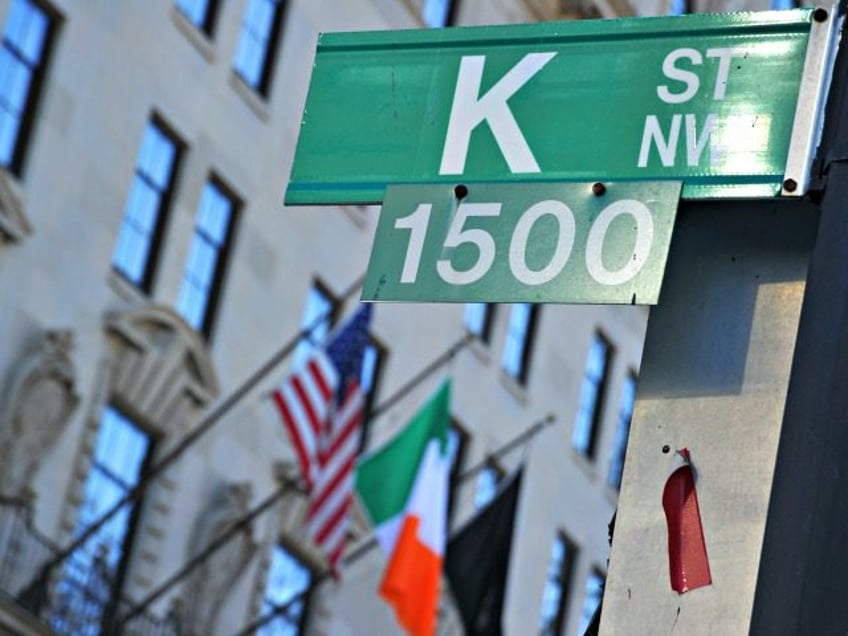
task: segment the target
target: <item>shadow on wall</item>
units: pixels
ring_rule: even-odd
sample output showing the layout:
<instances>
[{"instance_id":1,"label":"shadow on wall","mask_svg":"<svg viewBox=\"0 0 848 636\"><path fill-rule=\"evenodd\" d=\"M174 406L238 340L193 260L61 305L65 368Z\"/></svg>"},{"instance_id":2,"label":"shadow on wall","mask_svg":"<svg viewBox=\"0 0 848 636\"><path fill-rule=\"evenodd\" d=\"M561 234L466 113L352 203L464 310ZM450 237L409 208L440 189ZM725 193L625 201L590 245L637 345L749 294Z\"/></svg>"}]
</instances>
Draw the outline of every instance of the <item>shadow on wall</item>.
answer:
<instances>
[{"instance_id":1,"label":"shadow on wall","mask_svg":"<svg viewBox=\"0 0 848 636\"><path fill-rule=\"evenodd\" d=\"M764 201L681 202L677 218L659 302L660 310L651 308L645 344L646 355L641 370L639 392L642 398L685 397L740 394L745 373L757 296L764 284L804 282L818 223L818 209L808 202L768 200Z\"/></svg>"}]
</instances>

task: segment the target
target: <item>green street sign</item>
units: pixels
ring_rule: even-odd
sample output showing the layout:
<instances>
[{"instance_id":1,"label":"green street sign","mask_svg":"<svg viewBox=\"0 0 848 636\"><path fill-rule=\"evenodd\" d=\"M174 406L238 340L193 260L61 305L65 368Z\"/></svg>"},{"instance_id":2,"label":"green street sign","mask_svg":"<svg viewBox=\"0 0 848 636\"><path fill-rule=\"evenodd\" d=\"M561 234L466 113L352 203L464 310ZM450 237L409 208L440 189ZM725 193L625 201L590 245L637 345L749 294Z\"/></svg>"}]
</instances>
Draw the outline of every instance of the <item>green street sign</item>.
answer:
<instances>
[{"instance_id":1,"label":"green street sign","mask_svg":"<svg viewBox=\"0 0 848 636\"><path fill-rule=\"evenodd\" d=\"M775 196L783 183L802 78L816 71L805 70L805 55L821 67L823 56L807 52L812 33L816 33L823 10L801 10L542 23L523 25L402 31L331 33L320 37L285 203L293 204L378 203L387 185L403 183L526 182L634 180L682 180L684 197ZM813 135L814 122L808 122L802 134Z\"/></svg>"},{"instance_id":2,"label":"green street sign","mask_svg":"<svg viewBox=\"0 0 848 636\"><path fill-rule=\"evenodd\" d=\"M657 182L563 183L531 183L517 188L514 184L420 185L389 185L381 212L362 295L364 301L524 302L657 304L681 188L681 182Z\"/></svg>"}]
</instances>

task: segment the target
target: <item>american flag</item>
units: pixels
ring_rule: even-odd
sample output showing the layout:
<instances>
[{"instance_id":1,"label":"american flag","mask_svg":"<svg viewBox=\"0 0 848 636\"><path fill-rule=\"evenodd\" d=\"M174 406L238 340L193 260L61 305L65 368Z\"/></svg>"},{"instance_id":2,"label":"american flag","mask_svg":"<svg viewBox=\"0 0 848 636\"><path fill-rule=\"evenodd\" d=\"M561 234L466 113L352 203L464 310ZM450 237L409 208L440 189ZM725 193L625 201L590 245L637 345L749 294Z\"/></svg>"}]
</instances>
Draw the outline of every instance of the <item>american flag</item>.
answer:
<instances>
[{"instance_id":1,"label":"american flag","mask_svg":"<svg viewBox=\"0 0 848 636\"><path fill-rule=\"evenodd\" d=\"M345 538L354 491L354 467L360 443L364 403L360 382L364 353L369 340L371 304L363 304L350 320L333 336L325 348L316 349L302 369L293 374L271 395L293 444L309 494L307 513L307 534L324 555L333 573L338 576L338 566L344 551Z\"/></svg>"}]
</instances>

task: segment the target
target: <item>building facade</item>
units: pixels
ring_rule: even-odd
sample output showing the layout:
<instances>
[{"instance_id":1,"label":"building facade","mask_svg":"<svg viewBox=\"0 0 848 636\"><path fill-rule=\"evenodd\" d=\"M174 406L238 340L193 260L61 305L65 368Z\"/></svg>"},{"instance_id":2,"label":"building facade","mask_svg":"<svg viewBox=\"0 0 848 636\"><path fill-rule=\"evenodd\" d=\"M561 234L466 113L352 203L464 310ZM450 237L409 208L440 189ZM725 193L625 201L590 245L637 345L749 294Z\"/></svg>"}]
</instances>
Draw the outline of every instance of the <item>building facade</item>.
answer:
<instances>
[{"instance_id":1,"label":"building facade","mask_svg":"<svg viewBox=\"0 0 848 636\"><path fill-rule=\"evenodd\" d=\"M418 28L667 13L668 2L513 0L320 0L156 0L152 2L80 2L76 0L1 0L2 48L0 55L0 339L0 382L4 397L0 437L0 632L16 634L400 634L389 609L375 594L386 558L371 546L370 526L357 509L343 579L330 579L320 554L304 540L304 494L298 489L293 450L268 395L355 307L378 216L376 207L346 206L287 208L282 205L319 32ZM499 481L524 464L524 483L515 526L503 620L505 634L581 634L600 600L608 552L607 526L614 514L648 310L641 307L539 305L377 304L362 378L373 417L366 422L365 453L393 436L445 375L452 379L454 474L450 526L456 530L493 497ZM438 633L462 633L446 589ZM508 453L500 451L541 420L549 422ZM725 2L735 10L767 4ZM675 10L712 10L707 3Z\"/></svg>"}]
</instances>

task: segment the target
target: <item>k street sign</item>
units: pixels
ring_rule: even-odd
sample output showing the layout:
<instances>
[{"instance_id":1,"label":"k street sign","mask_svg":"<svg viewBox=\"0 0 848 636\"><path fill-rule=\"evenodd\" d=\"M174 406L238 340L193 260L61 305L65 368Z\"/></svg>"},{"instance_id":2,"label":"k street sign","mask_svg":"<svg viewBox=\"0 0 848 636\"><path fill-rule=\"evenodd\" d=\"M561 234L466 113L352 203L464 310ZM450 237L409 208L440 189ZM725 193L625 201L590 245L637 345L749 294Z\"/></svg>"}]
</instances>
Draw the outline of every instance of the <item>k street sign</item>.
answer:
<instances>
[{"instance_id":1,"label":"k street sign","mask_svg":"<svg viewBox=\"0 0 848 636\"><path fill-rule=\"evenodd\" d=\"M425 185L389 186L381 212L362 295L363 301L530 302L657 304L681 187L681 182L658 182L560 183L532 183L518 188L513 184Z\"/></svg>"},{"instance_id":2,"label":"k street sign","mask_svg":"<svg viewBox=\"0 0 848 636\"><path fill-rule=\"evenodd\" d=\"M543 23L539 24L404 31L332 33L320 37L286 200L286 204L378 203L388 184L485 182L524 183L536 181L681 180L685 197L776 196L784 180L792 135L812 136L814 123L792 131L803 77L815 72L805 68L809 42L823 10L801 10ZM807 64L824 64L822 55Z\"/></svg>"}]
</instances>

